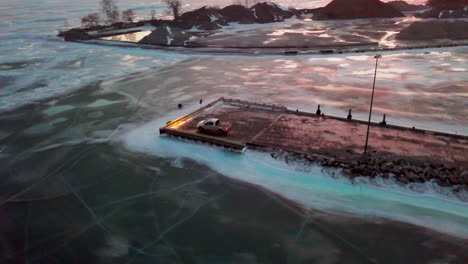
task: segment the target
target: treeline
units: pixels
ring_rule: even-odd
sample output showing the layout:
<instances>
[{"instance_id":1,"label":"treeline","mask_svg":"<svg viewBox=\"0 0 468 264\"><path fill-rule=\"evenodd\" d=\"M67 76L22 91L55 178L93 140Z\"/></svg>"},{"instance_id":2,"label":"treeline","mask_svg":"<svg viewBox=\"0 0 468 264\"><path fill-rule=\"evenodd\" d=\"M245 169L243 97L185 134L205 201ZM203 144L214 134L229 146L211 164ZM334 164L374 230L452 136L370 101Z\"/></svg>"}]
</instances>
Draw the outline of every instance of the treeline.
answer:
<instances>
[{"instance_id":1,"label":"treeline","mask_svg":"<svg viewBox=\"0 0 468 264\"><path fill-rule=\"evenodd\" d=\"M110 25L119 22L132 22L136 19L136 15L132 9L127 9L120 13L116 0L100 0L100 5L101 9L99 10L102 12L91 13L85 16L81 20L81 22L84 27L91 27L99 25L100 23L104 23Z\"/></svg>"},{"instance_id":2,"label":"treeline","mask_svg":"<svg viewBox=\"0 0 468 264\"><path fill-rule=\"evenodd\" d=\"M117 0L100 0L99 4L101 8L100 12L96 12L88 14L81 19L82 27L94 27L100 25L101 23L109 25L120 22L134 22L136 15L132 9L126 10L120 13L117 3ZM168 13L172 14L175 21L179 18L181 13L182 1L180 0L160 0L165 4L167 8ZM253 5L260 2L269 2L266 0L233 0L232 3L234 4L247 6ZM156 19L156 12L153 8L150 12L151 21Z\"/></svg>"}]
</instances>

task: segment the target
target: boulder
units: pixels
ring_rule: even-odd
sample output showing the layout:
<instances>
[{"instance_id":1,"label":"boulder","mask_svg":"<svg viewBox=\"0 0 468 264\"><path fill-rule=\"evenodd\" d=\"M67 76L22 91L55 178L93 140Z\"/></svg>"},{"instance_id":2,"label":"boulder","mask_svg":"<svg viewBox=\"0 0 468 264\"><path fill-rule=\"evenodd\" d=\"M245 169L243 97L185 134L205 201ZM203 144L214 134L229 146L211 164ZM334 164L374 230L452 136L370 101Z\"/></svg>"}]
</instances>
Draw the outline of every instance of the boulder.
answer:
<instances>
[{"instance_id":1,"label":"boulder","mask_svg":"<svg viewBox=\"0 0 468 264\"><path fill-rule=\"evenodd\" d=\"M381 166L381 170L384 172L389 172L392 168L394 166L392 162L387 162L385 163Z\"/></svg>"},{"instance_id":2,"label":"boulder","mask_svg":"<svg viewBox=\"0 0 468 264\"><path fill-rule=\"evenodd\" d=\"M460 178L464 180L468 180L468 172L465 168L464 170L462 170L460 174Z\"/></svg>"},{"instance_id":3,"label":"boulder","mask_svg":"<svg viewBox=\"0 0 468 264\"><path fill-rule=\"evenodd\" d=\"M463 4L461 3L453 3L451 4L444 4L438 5L427 11L418 16L422 18L436 18L440 19L455 18L468 18L468 3Z\"/></svg>"},{"instance_id":4,"label":"boulder","mask_svg":"<svg viewBox=\"0 0 468 264\"><path fill-rule=\"evenodd\" d=\"M416 174L412 172L407 172L406 177L408 180L414 182L419 181L419 179L420 177Z\"/></svg>"},{"instance_id":5,"label":"boulder","mask_svg":"<svg viewBox=\"0 0 468 264\"><path fill-rule=\"evenodd\" d=\"M399 181L405 184L407 184L411 182L405 177L399 177L398 180Z\"/></svg>"},{"instance_id":6,"label":"boulder","mask_svg":"<svg viewBox=\"0 0 468 264\"><path fill-rule=\"evenodd\" d=\"M227 22L237 22L241 24L250 24L255 23L256 20L251 10L241 5L231 5L219 10L219 14L223 15Z\"/></svg>"},{"instance_id":7,"label":"boulder","mask_svg":"<svg viewBox=\"0 0 468 264\"><path fill-rule=\"evenodd\" d=\"M418 11L426 9L428 9L428 7L423 5L416 5L407 3L406 1L399 0L397 1L391 1L386 3L392 6L398 10L402 12L411 12Z\"/></svg>"},{"instance_id":8,"label":"boulder","mask_svg":"<svg viewBox=\"0 0 468 264\"><path fill-rule=\"evenodd\" d=\"M318 20L341 19L350 19L373 18L385 18L400 17L404 16L401 12L394 7L388 4L382 2L378 0L334 0L326 6L322 8L317 9L314 13L313 18Z\"/></svg>"},{"instance_id":9,"label":"boulder","mask_svg":"<svg viewBox=\"0 0 468 264\"><path fill-rule=\"evenodd\" d=\"M255 23L264 23L279 22L283 21L288 18L292 17L294 14L290 9L283 8L276 4L271 2L264 2L262 3L258 3L251 7L250 9L255 19Z\"/></svg>"},{"instance_id":10,"label":"boulder","mask_svg":"<svg viewBox=\"0 0 468 264\"><path fill-rule=\"evenodd\" d=\"M459 40L462 39L468 39L468 21L460 20L458 21L432 21L424 22L418 21L413 23L409 26L396 35L396 39L403 40L422 40L445 39Z\"/></svg>"},{"instance_id":11,"label":"boulder","mask_svg":"<svg viewBox=\"0 0 468 264\"><path fill-rule=\"evenodd\" d=\"M316 160L315 156L311 155L307 155L306 158L307 160L311 162L315 162Z\"/></svg>"},{"instance_id":12,"label":"boulder","mask_svg":"<svg viewBox=\"0 0 468 264\"><path fill-rule=\"evenodd\" d=\"M192 36L191 34L185 32L180 29L175 27L171 27L167 25L162 25L147 36L142 39L139 43L146 44L158 45L177 46L189 46L190 40Z\"/></svg>"}]
</instances>

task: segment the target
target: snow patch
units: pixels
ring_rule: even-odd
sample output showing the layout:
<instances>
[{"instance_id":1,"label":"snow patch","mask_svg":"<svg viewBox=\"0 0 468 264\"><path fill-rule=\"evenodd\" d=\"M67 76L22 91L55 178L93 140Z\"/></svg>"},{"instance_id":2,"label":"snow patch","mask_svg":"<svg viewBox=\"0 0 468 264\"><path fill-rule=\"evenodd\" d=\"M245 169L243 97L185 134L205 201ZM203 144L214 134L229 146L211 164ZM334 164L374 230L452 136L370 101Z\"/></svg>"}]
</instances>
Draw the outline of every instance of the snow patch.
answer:
<instances>
[{"instance_id":1,"label":"snow patch","mask_svg":"<svg viewBox=\"0 0 468 264\"><path fill-rule=\"evenodd\" d=\"M168 34L172 36L172 32L170 27L168 26L166 26L166 31L167 29Z\"/></svg>"},{"instance_id":2,"label":"snow patch","mask_svg":"<svg viewBox=\"0 0 468 264\"><path fill-rule=\"evenodd\" d=\"M218 18L217 17L213 15L209 15L210 20L212 23L218 20Z\"/></svg>"}]
</instances>

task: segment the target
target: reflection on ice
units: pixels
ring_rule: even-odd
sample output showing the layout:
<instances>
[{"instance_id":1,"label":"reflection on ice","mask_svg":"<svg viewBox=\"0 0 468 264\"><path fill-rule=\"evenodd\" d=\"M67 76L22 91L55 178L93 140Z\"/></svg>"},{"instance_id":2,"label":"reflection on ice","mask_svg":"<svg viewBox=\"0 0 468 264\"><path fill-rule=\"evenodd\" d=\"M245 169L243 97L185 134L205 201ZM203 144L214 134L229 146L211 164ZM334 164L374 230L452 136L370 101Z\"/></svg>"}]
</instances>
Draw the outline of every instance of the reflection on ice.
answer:
<instances>
[{"instance_id":1,"label":"reflection on ice","mask_svg":"<svg viewBox=\"0 0 468 264\"><path fill-rule=\"evenodd\" d=\"M425 189L422 193L413 191L400 186L393 182L381 182L382 187L365 181L353 184L344 179L333 179L329 174L333 172L339 175L340 171L326 171L317 165L305 168L296 168L279 161L273 160L268 154L248 150L243 154L233 153L202 144L164 137L159 137L155 131L167 121L173 119L181 113L177 112L132 130L123 135L118 139L130 150L167 158L176 158L174 165L178 164L180 157L189 158L206 165L226 176L263 187L310 208L328 211L366 216L375 216L387 218L419 225L464 238L468 238L468 208L464 202L443 194L429 183L419 187Z\"/></svg>"},{"instance_id":2,"label":"reflection on ice","mask_svg":"<svg viewBox=\"0 0 468 264\"><path fill-rule=\"evenodd\" d=\"M43 113L49 116L51 116L67 111L75 108L74 106L68 105L63 105L59 106L53 106L43 111Z\"/></svg>"},{"instance_id":3,"label":"reflection on ice","mask_svg":"<svg viewBox=\"0 0 468 264\"><path fill-rule=\"evenodd\" d=\"M112 101L103 99L99 99L94 102L90 104L87 105L87 107L94 108L106 106L113 104L125 102L123 101Z\"/></svg>"},{"instance_id":4,"label":"reflection on ice","mask_svg":"<svg viewBox=\"0 0 468 264\"><path fill-rule=\"evenodd\" d=\"M138 42L145 37L149 35L152 31L150 30L144 30L146 31L142 31L124 34L107 37L103 37L102 39L106 40L119 41L134 42Z\"/></svg>"}]
</instances>

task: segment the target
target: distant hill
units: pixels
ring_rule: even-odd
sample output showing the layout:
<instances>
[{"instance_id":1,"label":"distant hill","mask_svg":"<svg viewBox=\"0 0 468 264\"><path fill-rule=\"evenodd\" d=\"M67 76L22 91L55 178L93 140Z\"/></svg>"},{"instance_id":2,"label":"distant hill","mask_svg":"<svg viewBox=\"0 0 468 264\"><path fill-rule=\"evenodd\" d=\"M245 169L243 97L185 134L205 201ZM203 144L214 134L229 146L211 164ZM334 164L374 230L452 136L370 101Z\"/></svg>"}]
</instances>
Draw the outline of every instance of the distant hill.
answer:
<instances>
[{"instance_id":1,"label":"distant hill","mask_svg":"<svg viewBox=\"0 0 468 264\"><path fill-rule=\"evenodd\" d=\"M391 5L382 2L378 0L334 0L326 6L322 8L315 9L313 13L313 18L318 20L339 19L349 19L372 18L385 18L400 17L404 16L401 12Z\"/></svg>"},{"instance_id":2,"label":"distant hill","mask_svg":"<svg viewBox=\"0 0 468 264\"><path fill-rule=\"evenodd\" d=\"M455 21L429 21L425 22L419 21L413 23L398 34L397 34L396 38L400 40L422 40L445 39L450 39L455 40L468 39L468 21L462 20Z\"/></svg>"}]
</instances>

